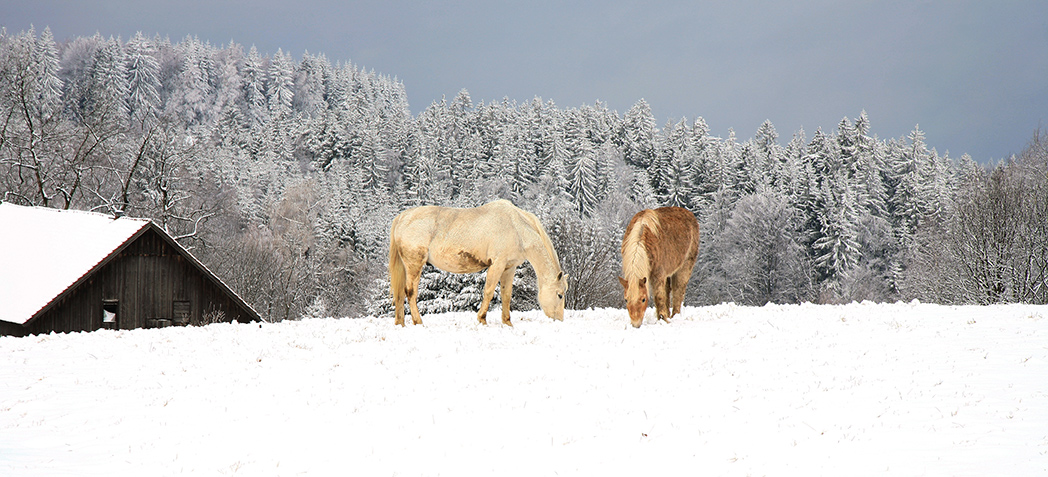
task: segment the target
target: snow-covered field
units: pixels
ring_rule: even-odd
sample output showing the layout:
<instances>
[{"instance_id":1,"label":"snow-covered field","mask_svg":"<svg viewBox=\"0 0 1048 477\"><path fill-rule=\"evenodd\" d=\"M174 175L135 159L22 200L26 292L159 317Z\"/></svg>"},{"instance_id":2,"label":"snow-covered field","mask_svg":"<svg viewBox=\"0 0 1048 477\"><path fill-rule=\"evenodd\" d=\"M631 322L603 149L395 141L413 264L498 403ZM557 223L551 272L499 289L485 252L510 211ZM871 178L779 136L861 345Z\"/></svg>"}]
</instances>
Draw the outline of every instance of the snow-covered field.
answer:
<instances>
[{"instance_id":1,"label":"snow-covered field","mask_svg":"<svg viewBox=\"0 0 1048 477\"><path fill-rule=\"evenodd\" d=\"M538 312L514 313L515 327L477 325L473 312L424 316L425 326L394 327L391 319L328 319L272 324L223 324L200 327L0 338L0 475L673 475L1046 475L1048 467L1048 306L945 307L933 305L860 303L843 306L689 307L670 324L653 322L651 309L643 328L631 329L624 310L569 311L564 322L553 322Z\"/></svg>"}]
</instances>

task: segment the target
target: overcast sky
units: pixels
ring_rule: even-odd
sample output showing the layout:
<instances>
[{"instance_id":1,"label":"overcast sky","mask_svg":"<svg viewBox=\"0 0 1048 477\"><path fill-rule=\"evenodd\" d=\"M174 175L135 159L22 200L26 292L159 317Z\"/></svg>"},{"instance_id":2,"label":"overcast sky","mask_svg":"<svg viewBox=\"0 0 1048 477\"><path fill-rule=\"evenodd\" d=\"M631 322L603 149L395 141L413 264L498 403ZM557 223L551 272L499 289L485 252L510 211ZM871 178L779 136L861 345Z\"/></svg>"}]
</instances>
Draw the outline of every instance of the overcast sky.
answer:
<instances>
[{"instance_id":1,"label":"overcast sky","mask_svg":"<svg viewBox=\"0 0 1048 477\"><path fill-rule=\"evenodd\" d=\"M280 48L300 59L303 52L324 53L331 62L349 62L402 80L414 114L445 95L450 99L465 87L475 102L509 99L521 102L537 96L566 108L601 101L622 114L643 97L650 105L660 128L669 120L703 116L715 135L726 136L730 127L740 139L750 138L764 120L771 120L784 145L802 126L808 139L818 127L832 132L843 117L855 118L866 109L874 133L882 139L906 136L919 123L929 145L956 158L967 152L982 163L1020 152L1037 127L1048 127L1048 3L1044 1L809 1L769 2L569 1L505 2L490 0L459 2L372 0L116 0L110 1L0 0L0 24L12 32L50 27L57 41L97 33L127 39L138 31L179 41L189 34L221 46L233 41L271 55Z\"/></svg>"}]
</instances>

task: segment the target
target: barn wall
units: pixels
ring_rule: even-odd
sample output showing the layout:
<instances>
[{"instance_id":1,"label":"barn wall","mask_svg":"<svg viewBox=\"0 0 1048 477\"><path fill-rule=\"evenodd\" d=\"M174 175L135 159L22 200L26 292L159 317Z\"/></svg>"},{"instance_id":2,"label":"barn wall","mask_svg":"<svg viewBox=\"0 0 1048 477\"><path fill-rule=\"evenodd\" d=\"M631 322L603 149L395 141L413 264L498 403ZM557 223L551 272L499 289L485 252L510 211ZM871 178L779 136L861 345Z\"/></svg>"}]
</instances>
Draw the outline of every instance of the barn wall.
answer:
<instances>
[{"instance_id":1,"label":"barn wall","mask_svg":"<svg viewBox=\"0 0 1048 477\"><path fill-rule=\"evenodd\" d=\"M19 324L0 321L0 336L23 336L25 332L23 327Z\"/></svg>"},{"instance_id":2,"label":"barn wall","mask_svg":"<svg viewBox=\"0 0 1048 477\"><path fill-rule=\"evenodd\" d=\"M115 299L118 303L118 325L121 330L155 326L159 323L173 324L175 302L189 302L190 324L198 325L214 317L214 312L221 312L221 321L253 321L253 315L211 280L187 258L150 228L61 301L28 325L28 333L89 331L103 328L103 301Z\"/></svg>"}]
</instances>

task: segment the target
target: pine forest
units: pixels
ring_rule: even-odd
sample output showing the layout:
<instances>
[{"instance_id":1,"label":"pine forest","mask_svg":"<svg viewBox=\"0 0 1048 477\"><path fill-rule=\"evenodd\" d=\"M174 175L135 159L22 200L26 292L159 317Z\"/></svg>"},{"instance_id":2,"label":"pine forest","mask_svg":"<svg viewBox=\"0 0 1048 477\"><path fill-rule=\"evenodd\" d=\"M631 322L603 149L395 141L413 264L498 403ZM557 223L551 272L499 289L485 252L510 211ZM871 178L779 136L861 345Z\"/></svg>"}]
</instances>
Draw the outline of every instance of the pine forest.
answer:
<instances>
[{"instance_id":1,"label":"pine forest","mask_svg":"<svg viewBox=\"0 0 1048 477\"><path fill-rule=\"evenodd\" d=\"M0 200L23 205L86 210L153 219L271 321L314 316L357 316L390 314L387 269L389 223L400 210L426 204L471 208L501 197L540 216L570 277L566 308L622 307L619 248L626 223L640 209L673 205L693 210L701 223L701 254L688 290L687 305L918 300L945 304L1048 303L1048 137L1038 128L1018 155L996 162L938 153L918 126L904 137L879 139L865 111L849 112L832 128L781 134L767 120L748 138L715 136L701 116L658 124L643 98L622 114L600 103L562 108L551 100L474 102L465 89L412 115L403 84L398 79L307 52L299 58L280 50L268 56L233 42L219 47L188 36L179 42L138 34L130 38L79 37L59 44L48 29L0 33ZM484 274L452 275L427 267L420 290L421 312L477 310ZM513 306L536 306L533 272L526 264L518 270Z\"/></svg>"}]
</instances>

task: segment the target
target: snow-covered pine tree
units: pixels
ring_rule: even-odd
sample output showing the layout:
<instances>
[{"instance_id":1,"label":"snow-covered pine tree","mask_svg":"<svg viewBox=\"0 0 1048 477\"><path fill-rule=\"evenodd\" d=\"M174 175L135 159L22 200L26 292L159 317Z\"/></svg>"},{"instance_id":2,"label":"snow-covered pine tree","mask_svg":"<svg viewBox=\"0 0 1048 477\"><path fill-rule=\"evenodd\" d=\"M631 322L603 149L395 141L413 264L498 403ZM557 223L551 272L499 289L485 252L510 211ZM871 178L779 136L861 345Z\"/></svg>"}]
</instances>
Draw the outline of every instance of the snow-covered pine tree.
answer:
<instances>
[{"instance_id":1,"label":"snow-covered pine tree","mask_svg":"<svg viewBox=\"0 0 1048 477\"><path fill-rule=\"evenodd\" d=\"M474 161L474 169L471 174L478 185L486 190L491 189L506 190L502 166L499 162L498 152L499 146L499 135L504 126L503 121L505 112L500 109L499 103L492 102L486 104L482 103L478 105L471 116L469 130L471 150L470 154ZM487 199L487 193L485 192L480 199L482 201ZM499 184L489 183L493 181Z\"/></svg>"},{"instance_id":2,"label":"snow-covered pine tree","mask_svg":"<svg viewBox=\"0 0 1048 477\"><path fill-rule=\"evenodd\" d=\"M821 214L826 208L824 201L826 197L823 190L827 172L826 156L834 153L834 148L827 137L820 128L815 133L805 149L805 155L803 156L800 170L801 178L796 202L804 217L803 229L808 239L806 244L810 246L818 237L822 226L820 220Z\"/></svg>"},{"instance_id":3,"label":"snow-covered pine tree","mask_svg":"<svg viewBox=\"0 0 1048 477\"><path fill-rule=\"evenodd\" d=\"M691 134L686 119L682 119L675 124L669 124L664 128L663 143L661 149L660 158L656 161L660 166L654 172L661 176L655 181L661 185L655 189L657 194L662 191L659 197L659 203L668 206L692 208L691 198L695 195L692 179L692 168L695 161L691 158L692 149L688 147Z\"/></svg>"},{"instance_id":4,"label":"snow-covered pine tree","mask_svg":"<svg viewBox=\"0 0 1048 477\"><path fill-rule=\"evenodd\" d=\"M760 166L763 171L773 172L780 161L782 160L779 146L777 142L779 136L770 120L765 120L758 129L754 137L754 141L760 158L766 162Z\"/></svg>"},{"instance_id":5,"label":"snow-covered pine tree","mask_svg":"<svg viewBox=\"0 0 1048 477\"><path fill-rule=\"evenodd\" d=\"M627 164L643 169L647 169L655 159L656 153L656 122L649 105L644 99L640 99L628 110L623 119L623 152Z\"/></svg>"},{"instance_id":6,"label":"snow-covered pine tree","mask_svg":"<svg viewBox=\"0 0 1048 477\"><path fill-rule=\"evenodd\" d=\"M117 39L111 38L107 41L101 42L95 52L90 74L90 83L87 99L88 116L93 121L99 123L107 123L117 121L124 121L128 114L127 103L128 82L122 47Z\"/></svg>"},{"instance_id":7,"label":"snow-covered pine tree","mask_svg":"<svg viewBox=\"0 0 1048 477\"><path fill-rule=\"evenodd\" d=\"M805 172L805 158L807 154L806 136L802 128L795 133L783 151L784 160L776 176L775 188L795 206L799 208L804 201L801 196L807 176Z\"/></svg>"},{"instance_id":8,"label":"snow-covered pine tree","mask_svg":"<svg viewBox=\"0 0 1048 477\"><path fill-rule=\"evenodd\" d=\"M59 76L61 67L58 57L58 49L49 26L45 28L40 37L35 43L33 58L33 64L36 78L34 82L36 110L41 117L48 117L59 112L61 101L61 96L63 84Z\"/></svg>"},{"instance_id":9,"label":"snow-covered pine tree","mask_svg":"<svg viewBox=\"0 0 1048 477\"><path fill-rule=\"evenodd\" d=\"M692 196L690 200L698 216L705 215L707 207L712 203L712 194L718 190L721 185L715 181L714 167L718 160L718 152L719 146L716 139L709 135L709 127L704 118L698 117L694 122L691 128L691 134L688 140L688 157L692 162L689 166L689 181L692 186Z\"/></svg>"},{"instance_id":10,"label":"snow-covered pine tree","mask_svg":"<svg viewBox=\"0 0 1048 477\"><path fill-rule=\"evenodd\" d=\"M720 142L717 159L712 170L714 183L719 184L718 191L728 191L732 203L739 198L740 183L744 180L739 176L744 166L741 154L741 147L736 138L736 134L733 129L729 129L727 138Z\"/></svg>"},{"instance_id":11,"label":"snow-covered pine tree","mask_svg":"<svg viewBox=\"0 0 1048 477\"><path fill-rule=\"evenodd\" d=\"M215 74L213 56L213 49L209 44L205 43L194 37L187 37L181 45L182 53L182 65L178 80L177 87L168 106L173 114L180 118L189 126L209 125L213 119Z\"/></svg>"},{"instance_id":12,"label":"snow-covered pine tree","mask_svg":"<svg viewBox=\"0 0 1048 477\"><path fill-rule=\"evenodd\" d=\"M240 71L245 61L242 47L235 43L231 42L226 48L215 52L215 90L214 109L219 121L225 121L227 130L234 128L239 132L240 126L246 123L242 110L244 101L243 92L243 81Z\"/></svg>"},{"instance_id":13,"label":"snow-covered pine tree","mask_svg":"<svg viewBox=\"0 0 1048 477\"><path fill-rule=\"evenodd\" d=\"M553 157L557 133L556 116L557 110L552 101L545 103L537 97L525 106L522 120L526 122L527 146L530 155L534 159L536 177L540 176L548 169Z\"/></svg>"},{"instance_id":14,"label":"snow-covered pine tree","mask_svg":"<svg viewBox=\"0 0 1048 477\"><path fill-rule=\"evenodd\" d=\"M244 101L243 114L251 127L256 127L268 121L269 114L266 99L266 76L262 58L253 44L244 60L241 75Z\"/></svg>"},{"instance_id":15,"label":"snow-covered pine tree","mask_svg":"<svg viewBox=\"0 0 1048 477\"><path fill-rule=\"evenodd\" d=\"M294 91L294 72L293 59L290 54L284 55L282 49L278 49L269 62L265 80L266 103L270 114L277 119L283 119L291 114Z\"/></svg>"},{"instance_id":16,"label":"snow-covered pine tree","mask_svg":"<svg viewBox=\"0 0 1048 477\"><path fill-rule=\"evenodd\" d=\"M521 119L513 113L503 120L504 124L499 128L496 146L495 160L497 167L507 186L510 200L519 203L524 194L538 179L538 169L533 150L529 150L524 133L521 128Z\"/></svg>"},{"instance_id":17,"label":"snow-covered pine tree","mask_svg":"<svg viewBox=\"0 0 1048 477\"><path fill-rule=\"evenodd\" d=\"M88 104L90 100L90 93L92 78L92 70L95 59L96 51L105 40L97 33L90 37L77 37L64 46L60 54L60 62L61 66L59 74L63 86L62 95L65 114L82 121L89 116ZM21 38L30 38L25 34L15 37L10 44L17 49L22 43Z\"/></svg>"},{"instance_id":18,"label":"snow-covered pine tree","mask_svg":"<svg viewBox=\"0 0 1048 477\"><path fill-rule=\"evenodd\" d=\"M846 280L848 273L858 265L862 257L859 241L859 215L854 191L841 169L832 179L824 180L821 187L821 203L824 208L817 212L821 227L812 246L814 254L816 270L821 281L828 285L833 292L839 292L841 282Z\"/></svg>"},{"instance_id":19,"label":"snow-covered pine tree","mask_svg":"<svg viewBox=\"0 0 1048 477\"><path fill-rule=\"evenodd\" d=\"M590 140L582 114L579 109L571 109L568 114L565 124L565 141L568 151L566 158L565 168L567 183L567 191L572 198L577 213L581 216L586 217L592 214L599 198L599 181L597 165L596 152Z\"/></svg>"},{"instance_id":20,"label":"snow-covered pine tree","mask_svg":"<svg viewBox=\"0 0 1048 477\"><path fill-rule=\"evenodd\" d=\"M308 117L317 117L329 108L325 99L327 95L327 89L331 76L331 65L323 55L316 56L310 55L307 50L295 70L293 86L294 90L292 107L295 111L303 113Z\"/></svg>"},{"instance_id":21,"label":"snow-covered pine tree","mask_svg":"<svg viewBox=\"0 0 1048 477\"><path fill-rule=\"evenodd\" d=\"M924 133L917 126L909 135L909 144L905 144L899 154L895 156L893 167L895 188L894 195L890 198L893 215L893 223L904 236L912 236L930 212L932 199L929 193L930 189L927 183L932 165L932 159L924 141Z\"/></svg>"},{"instance_id":22,"label":"snow-covered pine tree","mask_svg":"<svg viewBox=\"0 0 1048 477\"><path fill-rule=\"evenodd\" d=\"M125 52L126 70L128 78L128 97L127 102L132 124L141 126L155 119L160 107L160 97L159 93L160 85L160 65L155 55L156 50L151 41L143 36L141 32L137 32L128 42L125 46Z\"/></svg>"},{"instance_id":23,"label":"snow-covered pine tree","mask_svg":"<svg viewBox=\"0 0 1048 477\"><path fill-rule=\"evenodd\" d=\"M855 158L856 178L858 182L864 189L860 196L862 200L861 205L867 209L873 216L887 218L887 188L884 182L884 175L888 172L886 168L885 149L870 134L871 125L865 109L855 121L854 125L855 135Z\"/></svg>"}]
</instances>

